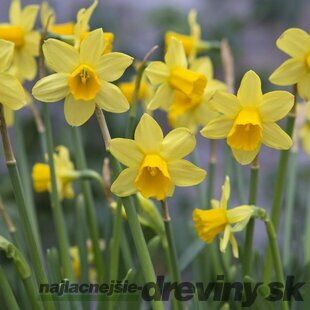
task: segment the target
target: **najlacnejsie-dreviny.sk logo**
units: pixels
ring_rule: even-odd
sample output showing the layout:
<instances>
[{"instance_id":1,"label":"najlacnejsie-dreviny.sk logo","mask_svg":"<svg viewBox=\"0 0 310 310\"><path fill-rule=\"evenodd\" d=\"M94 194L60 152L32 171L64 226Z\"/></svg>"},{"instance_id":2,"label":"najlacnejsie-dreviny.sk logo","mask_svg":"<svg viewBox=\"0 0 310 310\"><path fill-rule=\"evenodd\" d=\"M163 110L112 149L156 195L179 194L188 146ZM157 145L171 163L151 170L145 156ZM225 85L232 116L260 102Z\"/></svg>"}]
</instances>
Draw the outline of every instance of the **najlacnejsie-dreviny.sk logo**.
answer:
<instances>
[{"instance_id":1,"label":"najlacnejsie-dreviny.sk logo","mask_svg":"<svg viewBox=\"0 0 310 310\"><path fill-rule=\"evenodd\" d=\"M305 282L295 282L295 276L287 276L285 283L277 282L271 282L267 284L260 282L230 282L224 281L224 275L218 275L215 282L210 282L206 283L202 282L183 282L179 283L173 282L164 282L164 276L157 276L157 283L151 282L140 285L128 281L114 280L109 283L96 284L86 283L72 283L68 280L64 280L59 283L49 284L40 284L39 291L40 295L44 297L45 293L50 293L55 297L59 297L60 300L73 299L92 299L96 293L106 298L100 298L101 301L108 300L112 300L133 301L141 298L146 301L158 300L167 301L173 296L180 301L188 301L194 298L195 293L199 301L206 301L210 300L217 301L240 301L243 307L249 307L254 303L259 293L259 289L264 289L265 299L271 302L283 300L288 300L303 301L301 290L305 285Z\"/></svg>"}]
</instances>

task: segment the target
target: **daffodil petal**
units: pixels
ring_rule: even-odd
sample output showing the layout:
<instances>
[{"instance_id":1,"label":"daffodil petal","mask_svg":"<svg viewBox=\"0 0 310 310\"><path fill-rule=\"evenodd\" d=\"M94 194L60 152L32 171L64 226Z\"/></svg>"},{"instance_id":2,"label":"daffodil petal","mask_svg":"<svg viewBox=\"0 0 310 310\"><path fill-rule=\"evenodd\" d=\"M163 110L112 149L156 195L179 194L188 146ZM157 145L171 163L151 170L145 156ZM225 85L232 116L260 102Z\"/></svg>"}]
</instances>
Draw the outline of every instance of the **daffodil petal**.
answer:
<instances>
[{"instance_id":1,"label":"daffodil petal","mask_svg":"<svg viewBox=\"0 0 310 310\"><path fill-rule=\"evenodd\" d=\"M50 75L43 78L36 83L32 90L32 94L37 100L45 102L56 102L63 99L68 95L70 91L68 85L68 74L60 73L56 73L51 75Z\"/></svg>"},{"instance_id":2,"label":"daffodil petal","mask_svg":"<svg viewBox=\"0 0 310 310\"><path fill-rule=\"evenodd\" d=\"M239 253L238 246L237 242L232 232L230 236L230 241L232 249L233 255L236 259L237 258L239 257Z\"/></svg>"},{"instance_id":3,"label":"daffodil petal","mask_svg":"<svg viewBox=\"0 0 310 310\"><path fill-rule=\"evenodd\" d=\"M14 51L14 43L4 40L0 39L0 60L1 58L0 65L0 72L2 72L8 69L12 62Z\"/></svg>"},{"instance_id":4,"label":"daffodil petal","mask_svg":"<svg viewBox=\"0 0 310 310\"><path fill-rule=\"evenodd\" d=\"M37 5L27 5L22 11L21 15L21 19L20 21L21 25L25 30L26 31L31 31L34 27L38 12L39 8L39 6Z\"/></svg>"},{"instance_id":5,"label":"daffodil petal","mask_svg":"<svg viewBox=\"0 0 310 310\"><path fill-rule=\"evenodd\" d=\"M26 104L25 93L23 88L17 78L7 73L0 73L0 99L2 104L13 110L17 110L21 108Z\"/></svg>"},{"instance_id":6,"label":"daffodil petal","mask_svg":"<svg viewBox=\"0 0 310 310\"><path fill-rule=\"evenodd\" d=\"M111 140L110 145L110 151L115 158L119 161L126 166L131 167L138 167L143 159L144 155L139 148L134 140L120 138L116 138Z\"/></svg>"},{"instance_id":7,"label":"daffodil petal","mask_svg":"<svg viewBox=\"0 0 310 310\"><path fill-rule=\"evenodd\" d=\"M221 238L220 243L220 251L223 253L225 253L228 243L230 239L231 232L231 228L230 225L226 225L225 228L223 238Z\"/></svg>"},{"instance_id":8,"label":"daffodil petal","mask_svg":"<svg viewBox=\"0 0 310 310\"><path fill-rule=\"evenodd\" d=\"M121 197L125 197L135 193L137 190L135 186L135 180L137 176L137 169L133 168L127 168L122 171L114 182L111 187L111 191L116 195Z\"/></svg>"},{"instance_id":9,"label":"daffodil petal","mask_svg":"<svg viewBox=\"0 0 310 310\"><path fill-rule=\"evenodd\" d=\"M23 47L30 55L34 56L38 56L39 54L39 53L40 33L37 31L34 31L30 32L25 35L25 40L24 47Z\"/></svg>"},{"instance_id":10,"label":"daffodil petal","mask_svg":"<svg viewBox=\"0 0 310 310\"><path fill-rule=\"evenodd\" d=\"M95 30L90 32L81 43L80 48L80 62L83 63L93 66L97 63L102 53L104 46L104 37L102 29L97 29Z\"/></svg>"},{"instance_id":11,"label":"daffodil petal","mask_svg":"<svg viewBox=\"0 0 310 310\"><path fill-rule=\"evenodd\" d=\"M14 58L13 62L16 67L18 71L18 75L19 79L33 80L35 78L37 71L37 64L35 58L31 55L25 50L21 49L16 51L15 52Z\"/></svg>"},{"instance_id":12,"label":"daffodil petal","mask_svg":"<svg viewBox=\"0 0 310 310\"><path fill-rule=\"evenodd\" d=\"M235 118L235 117L239 112L241 108L241 105L237 97L232 94L227 93L222 91L216 91L210 101L210 106L215 110L225 115L226 117L231 118Z\"/></svg>"},{"instance_id":13,"label":"daffodil petal","mask_svg":"<svg viewBox=\"0 0 310 310\"><path fill-rule=\"evenodd\" d=\"M140 148L144 151L148 153L155 152L159 152L161 146L163 141L163 133L160 127L156 121L149 115L147 114L143 114L137 127L135 131L135 140L138 144Z\"/></svg>"},{"instance_id":14,"label":"daffodil petal","mask_svg":"<svg viewBox=\"0 0 310 310\"><path fill-rule=\"evenodd\" d=\"M310 73L308 72L297 84L297 86L298 94L304 99L309 101L310 99Z\"/></svg>"},{"instance_id":15,"label":"daffodil petal","mask_svg":"<svg viewBox=\"0 0 310 310\"><path fill-rule=\"evenodd\" d=\"M170 71L168 66L164 63L160 61L153 61L155 62L151 62L145 70L145 73L148 79L150 80L151 84L156 85L166 82L169 76Z\"/></svg>"},{"instance_id":16,"label":"daffodil petal","mask_svg":"<svg viewBox=\"0 0 310 310\"><path fill-rule=\"evenodd\" d=\"M172 38L168 47L167 51L165 55L165 63L171 68L175 67L179 67L186 68L187 66L187 61L184 49L182 42L174 38Z\"/></svg>"},{"instance_id":17,"label":"daffodil petal","mask_svg":"<svg viewBox=\"0 0 310 310\"><path fill-rule=\"evenodd\" d=\"M171 176L172 180L175 185L183 187L184 186L192 186L200 183L205 179L206 175L206 171L196 166L187 160L181 159L178 160L173 160L175 161L168 162L168 169Z\"/></svg>"},{"instance_id":18,"label":"daffodil petal","mask_svg":"<svg viewBox=\"0 0 310 310\"><path fill-rule=\"evenodd\" d=\"M259 108L260 115L265 122L274 122L279 120L286 116L293 106L294 102L294 96L290 93L286 91L273 91L263 95L263 99L262 103Z\"/></svg>"},{"instance_id":19,"label":"daffodil petal","mask_svg":"<svg viewBox=\"0 0 310 310\"><path fill-rule=\"evenodd\" d=\"M259 146L255 149L251 151L247 151L241 150L232 149L233 154L236 160L242 165L246 165L252 163L255 158L257 155L260 149L261 145L259 143Z\"/></svg>"},{"instance_id":20,"label":"daffodil petal","mask_svg":"<svg viewBox=\"0 0 310 310\"><path fill-rule=\"evenodd\" d=\"M190 130L186 128L177 128L168 133L164 138L162 145L161 155L166 159L169 160L181 159L191 153L195 147L196 141L194 134Z\"/></svg>"},{"instance_id":21,"label":"daffodil petal","mask_svg":"<svg viewBox=\"0 0 310 310\"><path fill-rule=\"evenodd\" d=\"M292 57L301 57L310 52L310 35L305 31L301 29L295 28L290 28L283 33L276 42L277 47L281 50L287 54Z\"/></svg>"},{"instance_id":22,"label":"daffodil petal","mask_svg":"<svg viewBox=\"0 0 310 310\"><path fill-rule=\"evenodd\" d=\"M109 53L101 56L96 66L96 70L101 79L109 82L114 81L120 78L123 74L126 69L131 65L133 61L132 57L122 53L112 52L114 53Z\"/></svg>"},{"instance_id":23,"label":"daffodil petal","mask_svg":"<svg viewBox=\"0 0 310 310\"><path fill-rule=\"evenodd\" d=\"M220 116L215 119L209 122L200 132L204 137L211 139L219 139L226 138L233 125L233 120L230 119L225 116Z\"/></svg>"},{"instance_id":24,"label":"daffodil petal","mask_svg":"<svg viewBox=\"0 0 310 310\"><path fill-rule=\"evenodd\" d=\"M93 114L96 106L94 101L75 100L71 94L66 97L64 105L64 112L66 120L70 126L80 126L84 124Z\"/></svg>"},{"instance_id":25,"label":"daffodil petal","mask_svg":"<svg viewBox=\"0 0 310 310\"><path fill-rule=\"evenodd\" d=\"M238 98L242 106L256 106L260 104L262 99L261 81L259 77L254 71L250 70L243 76L237 95Z\"/></svg>"},{"instance_id":26,"label":"daffodil petal","mask_svg":"<svg viewBox=\"0 0 310 310\"><path fill-rule=\"evenodd\" d=\"M129 108L130 107L128 102L126 98L119 88L115 85L111 83L107 82L102 82L102 86L95 99L96 102L99 107L106 111L116 113L121 113L126 112Z\"/></svg>"},{"instance_id":27,"label":"daffodil petal","mask_svg":"<svg viewBox=\"0 0 310 310\"><path fill-rule=\"evenodd\" d=\"M202 57L195 59L191 64L190 69L196 72L204 74L207 77L208 81L213 79L213 66L211 61L209 57Z\"/></svg>"},{"instance_id":28,"label":"daffodil petal","mask_svg":"<svg viewBox=\"0 0 310 310\"><path fill-rule=\"evenodd\" d=\"M43 45L43 50L46 62L47 65L53 70L57 72L71 73L78 67L79 63L79 54L77 50L72 46L59 40L53 39L48 39Z\"/></svg>"},{"instance_id":29,"label":"daffodil petal","mask_svg":"<svg viewBox=\"0 0 310 310\"><path fill-rule=\"evenodd\" d=\"M283 149L289 149L292 145L292 140L288 134L283 130L282 130L280 126L275 123L264 123L263 126L263 132L262 143L269 147L282 150Z\"/></svg>"},{"instance_id":30,"label":"daffodil petal","mask_svg":"<svg viewBox=\"0 0 310 310\"><path fill-rule=\"evenodd\" d=\"M150 101L147 107L148 110L154 110L160 107L163 109L167 110L173 101L174 91L169 85L168 83L163 83L165 84L160 85L156 91L154 95Z\"/></svg>"},{"instance_id":31,"label":"daffodil petal","mask_svg":"<svg viewBox=\"0 0 310 310\"><path fill-rule=\"evenodd\" d=\"M307 68L303 60L301 59L288 59L279 67L275 70L269 78L270 82L277 85L292 85L296 83L301 80L303 76L307 73Z\"/></svg>"},{"instance_id":32,"label":"daffodil petal","mask_svg":"<svg viewBox=\"0 0 310 310\"><path fill-rule=\"evenodd\" d=\"M253 213L253 207L248 205L242 205L235 208L227 210L227 217L230 224L235 224L232 229L233 232L237 232L243 230L246 225L251 217Z\"/></svg>"},{"instance_id":33,"label":"daffodil petal","mask_svg":"<svg viewBox=\"0 0 310 310\"><path fill-rule=\"evenodd\" d=\"M10 21L13 25L17 25L20 24L21 18L21 5L20 0L12 0L11 3L9 11L9 17Z\"/></svg>"}]
</instances>

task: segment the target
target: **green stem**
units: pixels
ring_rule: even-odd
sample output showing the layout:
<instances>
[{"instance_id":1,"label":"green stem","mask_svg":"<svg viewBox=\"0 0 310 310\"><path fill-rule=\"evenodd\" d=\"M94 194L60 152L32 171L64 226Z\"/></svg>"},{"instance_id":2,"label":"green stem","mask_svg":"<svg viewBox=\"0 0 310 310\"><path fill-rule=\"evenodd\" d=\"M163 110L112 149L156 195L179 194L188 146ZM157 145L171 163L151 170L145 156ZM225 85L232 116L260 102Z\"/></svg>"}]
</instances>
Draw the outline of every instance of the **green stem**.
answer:
<instances>
[{"instance_id":1,"label":"green stem","mask_svg":"<svg viewBox=\"0 0 310 310\"><path fill-rule=\"evenodd\" d=\"M25 198L27 203L30 220L32 224L34 230L36 241L41 250L41 240L39 232L38 220L35 212L33 195L32 182L27 157L23 131L22 130L19 114L15 112L15 121L14 125L16 141L16 145L17 151L16 153L18 165L20 172L21 177L25 190Z\"/></svg>"},{"instance_id":2,"label":"green stem","mask_svg":"<svg viewBox=\"0 0 310 310\"><path fill-rule=\"evenodd\" d=\"M211 200L213 196L214 190L215 175L216 169L217 160L216 156L216 152L217 144L216 140L210 140L210 154L208 166L208 179L207 198L207 208L210 209L211 207Z\"/></svg>"},{"instance_id":3,"label":"green stem","mask_svg":"<svg viewBox=\"0 0 310 310\"><path fill-rule=\"evenodd\" d=\"M98 273L98 280L102 282L104 275L104 271L102 255L100 248L99 231L96 217L96 213L94 201L90 185L88 181L82 181L81 185L83 194L85 201L87 220L88 225L91 239L93 244L94 254L96 269ZM78 170L83 170L87 169L86 159L83 147L81 134L79 128L73 126L72 130L73 138L76 156L76 162Z\"/></svg>"},{"instance_id":4,"label":"green stem","mask_svg":"<svg viewBox=\"0 0 310 310\"><path fill-rule=\"evenodd\" d=\"M258 218L264 222L266 230L268 236L269 244L270 249L276 276L276 280L284 285L284 276L282 262L277 239L277 234L273 223L270 218L268 214L264 209L260 208L255 208L254 215L255 218ZM282 301L282 309L287 310L289 309L288 302L284 300L283 300ZM285 291L283 294L283 298L284 299L284 295Z\"/></svg>"},{"instance_id":5,"label":"green stem","mask_svg":"<svg viewBox=\"0 0 310 310\"><path fill-rule=\"evenodd\" d=\"M283 256L284 260L283 262L285 267L290 267L291 259L291 245L292 241L291 239L293 223L294 215L293 216L294 208L294 204L296 188L297 172L297 164L298 154L297 150L292 150L290 157L289 164L289 168L288 166L289 171L288 173L290 177L288 178L286 198L286 207L285 222L283 251Z\"/></svg>"},{"instance_id":6,"label":"green stem","mask_svg":"<svg viewBox=\"0 0 310 310\"><path fill-rule=\"evenodd\" d=\"M164 201L161 201L163 212L163 219L165 228L165 232L167 241L168 255L170 259L170 264L169 264L172 282L181 283L182 279L181 278L181 273L179 268L179 264L176 246L175 241L173 234L171 222L171 219L169 213L168 205L166 200L162 200ZM183 307L182 302L177 300L175 303L178 310L179 309L183 309Z\"/></svg>"},{"instance_id":7,"label":"green stem","mask_svg":"<svg viewBox=\"0 0 310 310\"><path fill-rule=\"evenodd\" d=\"M290 151L288 150L282 150L280 156L276 178L276 182L275 193L272 208L271 215L271 219L273 223L276 232L277 232L279 225L281 210L282 196L286 179L287 167L289 159ZM263 274L264 282L269 282L271 275L271 250L268 246L265 257L264 272ZM296 106L295 104L288 116L286 127L286 133L292 137L295 121L295 115L296 117L295 110Z\"/></svg>"},{"instance_id":8,"label":"green stem","mask_svg":"<svg viewBox=\"0 0 310 310\"><path fill-rule=\"evenodd\" d=\"M254 219L250 219L249 223L247 224L245 238L245 242L243 260L243 276L249 276L251 272L251 268L252 252L253 237L254 235L255 221ZM256 200L258 183L259 165L258 161L258 157L256 157L253 161L251 168L250 184L249 197L248 204L250 205L254 205L256 204Z\"/></svg>"},{"instance_id":9,"label":"green stem","mask_svg":"<svg viewBox=\"0 0 310 310\"><path fill-rule=\"evenodd\" d=\"M32 309L37 310L42 309L42 308L41 304L39 304L36 291L34 283L31 277L27 277L29 278L23 279L24 286L28 297L32 306ZM47 305L49 302L48 300Z\"/></svg>"},{"instance_id":10,"label":"green stem","mask_svg":"<svg viewBox=\"0 0 310 310\"><path fill-rule=\"evenodd\" d=\"M12 290L4 272L4 271L0 264L0 288L4 302L4 305L2 303L2 307L6 305L7 308L6 309L14 310L18 310L20 309L18 305Z\"/></svg>"},{"instance_id":11,"label":"green stem","mask_svg":"<svg viewBox=\"0 0 310 310\"><path fill-rule=\"evenodd\" d=\"M48 163L50 168L51 180L51 195L50 193L52 209L58 237L60 256L63 269L64 277L71 279L71 280L75 278L69 253L69 243L68 236L66 230L66 225L63 213L58 194L57 182L56 175L53 151L54 153L54 147L53 143L51 122L49 114L49 108L47 104L43 104L43 112L44 120L46 128L46 140L48 155Z\"/></svg>"},{"instance_id":12,"label":"green stem","mask_svg":"<svg viewBox=\"0 0 310 310\"><path fill-rule=\"evenodd\" d=\"M13 151L7 129L4 114L3 107L0 103L0 128L3 144L6 163L9 173L13 188L14 188L14 193L19 213L19 216L23 226L24 236L28 246L31 259L34 266L35 273L38 283L48 283L47 277L43 265L43 258L40 252L36 242L35 236L28 212L29 208L27 208L19 172ZM54 304L49 302L46 309L54 309ZM48 295L48 299L52 301L51 295Z\"/></svg>"}]
</instances>

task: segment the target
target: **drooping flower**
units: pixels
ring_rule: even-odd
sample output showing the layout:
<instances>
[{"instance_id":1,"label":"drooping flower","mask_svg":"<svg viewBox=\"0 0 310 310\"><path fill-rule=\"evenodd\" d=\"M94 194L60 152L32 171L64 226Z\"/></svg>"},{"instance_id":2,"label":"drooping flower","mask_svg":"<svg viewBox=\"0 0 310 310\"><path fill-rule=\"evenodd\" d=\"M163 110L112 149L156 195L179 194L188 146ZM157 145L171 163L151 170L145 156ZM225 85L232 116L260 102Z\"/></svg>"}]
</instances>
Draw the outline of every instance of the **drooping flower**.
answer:
<instances>
[{"instance_id":1,"label":"drooping flower","mask_svg":"<svg viewBox=\"0 0 310 310\"><path fill-rule=\"evenodd\" d=\"M41 23L43 28L45 28L48 23L48 27L47 30L52 33L59 35L66 36L73 36L74 32L74 23L72 22L60 23L56 23L56 15L54 10L49 4L47 1L43 1L41 5Z\"/></svg>"},{"instance_id":2,"label":"drooping flower","mask_svg":"<svg viewBox=\"0 0 310 310\"><path fill-rule=\"evenodd\" d=\"M55 169L57 181L57 186L60 199L66 198L71 199L74 197L74 190L71 182L75 179L74 174L75 171L73 163L70 159L69 152L67 148L63 146L58 146L56 149L57 152L54 155ZM36 163L33 168L32 175L33 184L35 191L39 193L48 191L51 192L51 177L50 168L48 164L42 163Z\"/></svg>"},{"instance_id":3,"label":"drooping flower","mask_svg":"<svg viewBox=\"0 0 310 310\"><path fill-rule=\"evenodd\" d=\"M172 39L172 38L176 38L178 40L182 42L186 54L189 58L190 62L196 58L197 53L207 50L210 48L209 42L201 40L201 28L197 21L197 10L191 9L188 15L188 22L190 29L190 35L186 35L182 34L172 31L167 31L165 38L165 45L167 50Z\"/></svg>"},{"instance_id":4,"label":"drooping flower","mask_svg":"<svg viewBox=\"0 0 310 310\"><path fill-rule=\"evenodd\" d=\"M222 187L222 196L220 201L214 200L211 201L212 206L212 210L207 210L195 209L193 212L193 217L195 228L200 239L208 243L211 243L217 235L223 232L223 237L220 241L220 248L221 252L225 252L229 241L231 244L234 257L238 258L239 255L237 242L234 236L234 233L243 230L246 226L253 213L253 207L246 205L238 206L229 210L227 208L230 195L230 182L229 177L226 177L224 185Z\"/></svg>"},{"instance_id":5,"label":"drooping flower","mask_svg":"<svg viewBox=\"0 0 310 310\"><path fill-rule=\"evenodd\" d=\"M165 62L157 61L151 62L145 70L147 78L150 80L151 84L158 87L153 97L148 104L148 109L153 110L161 108L167 111L172 103L176 91L180 91L188 97L193 98L201 97L203 95L207 82L206 76L188 69L188 64L182 43L174 38L172 38L165 56Z\"/></svg>"},{"instance_id":6,"label":"drooping flower","mask_svg":"<svg viewBox=\"0 0 310 310\"><path fill-rule=\"evenodd\" d=\"M0 103L3 104L5 111L10 110L17 110L23 107L26 103L25 93L23 88L17 78L8 72L13 60L14 50L14 43L0 39ZM5 112L7 117L7 112Z\"/></svg>"},{"instance_id":7,"label":"drooping flower","mask_svg":"<svg viewBox=\"0 0 310 310\"><path fill-rule=\"evenodd\" d=\"M48 39L43 46L43 50L47 65L57 73L43 78L36 83L32 91L35 98L44 102L57 102L65 97L64 110L65 118L70 125L75 126L79 126L83 124L91 117L95 110L96 105L102 109L110 112L119 113L126 112L129 108L129 104L119 88L110 82L114 81L121 77L125 70L132 63L133 58L122 53L112 53L101 55L105 44L103 33L100 28L91 32L82 42L79 50L66 43L53 39Z\"/></svg>"},{"instance_id":8,"label":"drooping flower","mask_svg":"<svg viewBox=\"0 0 310 310\"><path fill-rule=\"evenodd\" d=\"M0 24L0 38L14 43L14 56L11 71L20 80L32 80L35 78L37 71L37 66L35 58L39 53L39 46L40 36L39 32L33 30L39 7L36 5L29 5L22 9L21 8L20 0L12 0L9 13L10 22L5 24L3 23Z\"/></svg>"},{"instance_id":9,"label":"drooping flower","mask_svg":"<svg viewBox=\"0 0 310 310\"><path fill-rule=\"evenodd\" d=\"M193 61L190 67L190 70L204 74L207 80L207 84L202 96L192 98L185 95L179 91L176 92L172 105L170 107L168 114L168 118L169 122L172 127L186 127L196 133L198 126L203 126L213 119L218 116L218 112L212 110L209 106L209 102L216 90L227 91L227 86L222 82L213 78L213 68L212 63L209 57L202 57Z\"/></svg>"},{"instance_id":10,"label":"drooping flower","mask_svg":"<svg viewBox=\"0 0 310 310\"><path fill-rule=\"evenodd\" d=\"M89 22L92 15L94 11L98 4L98 0L94 0L93 4L88 8L84 8L80 9L77 15L77 21L74 27L74 37L75 47L79 47L82 41L88 36L90 29ZM114 34L110 32L103 32L104 39L105 43L102 53L104 54L112 52L114 38Z\"/></svg>"},{"instance_id":11,"label":"drooping flower","mask_svg":"<svg viewBox=\"0 0 310 310\"><path fill-rule=\"evenodd\" d=\"M228 93L220 92L216 92L212 99L212 105L221 115L207 124L200 132L204 137L212 139L221 139L226 138L228 144L231 148L235 158L240 164L248 164L252 162L258 153L262 144L275 149L289 149L292 144L292 140L275 122L286 116L292 107L294 102L294 96L288 92L284 91L274 91L262 94L260 77L253 71L248 71L244 76L241 82L240 87L236 96Z\"/></svg>"},{"instance_id":12,"label":"drooping flower","mask_svg":"<svg viewBox=\"0 0 310 310\"><path fill-rule=\"evenodd\" d=\"M285 61L280 67L276 69L270 77L271 82L277 85L290 85L297 84L298 93L304 100L310 100L310 34L302 29L294 28L290 28L283 33L276 42L278 48L291 57L291 58Z\"/></svg>"},{"instance_id":13,"label":"drooping flower","mask_svg":"<svg viewBox=\"0 0 310 310\"><path fill-rule=\"evenodd\" d=\"M111 191L121 197L128 196L136 192L140 192L144 198L148 198L152 197L161 200L173 195L175 186L192 186L202 182L206 174L204 170L197 167L188 161L181 158L192 152L196 144L194 135L187 128L179 128L172 131L164 137L161 128L153 118L148 114L144 114L141 119L136 129L134 140L118 138L111 140L110 147L111 153L123 164L129 168L124 169L112 185Z\"/></svg>"}]
</instances>

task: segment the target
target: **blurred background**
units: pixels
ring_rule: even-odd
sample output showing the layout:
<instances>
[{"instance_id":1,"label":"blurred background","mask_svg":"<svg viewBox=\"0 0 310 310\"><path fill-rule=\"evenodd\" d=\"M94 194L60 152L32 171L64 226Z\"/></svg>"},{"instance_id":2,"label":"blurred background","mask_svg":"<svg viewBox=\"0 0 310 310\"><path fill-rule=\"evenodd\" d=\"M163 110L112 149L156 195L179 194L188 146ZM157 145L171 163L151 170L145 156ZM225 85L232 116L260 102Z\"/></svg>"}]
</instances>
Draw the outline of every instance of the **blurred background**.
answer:
<instances>
[{"instance_id":1,"label":"blurred background","mask_svg":"<svg viewBox=\"0 0 310 310\"><path fill-rule=\"evenodd\" d=\"M236 88L242 76L249 69L256 71L262 78L264 92L278 88L268 83L268 76L286 59L286 55L277 49L275 42L282 32L289 27L299 27L309 31L310 25L310 0L236 0L232 1L216 0L161 0L153 1L131 0L101 0L91 20L91 28L103 27L103 30L115 33L114 51L121 51L130 55L137 59L142 59L147 51L157 43L160 47L153 55L153 59L161 59L163 55L164 32L171 30L186 34L189 33L187 15L190 9L195 8L198 12L198 20L201 26L203 39L214 40L228 39L235 59L236 77ZM172 214L179 241L179 247L183 249L187 241L194 236L184 236L183 225L190 225L191 212L198 202L197 189L176 190L176 196L169 201L173 209ZM279 156L278 151L262 148L260 159L261 168L259 184L258 205L270 210L272 204L275 173ZM305 202L309 179L309 158L301 151L299 158L298 178L294 233L295 244L292 248L297 251L303 236L299 234L300 229L304 231ZM102 166L103 146L96 122L92 120L82 127L89 167L100 172ZM55 242L54 228L50 218L48 194L35 194L36 206L39 212L42 236L47 247ZM26 146L30 164L29 170L35 162L44 160L40 157L40 146L30 112L25 110L21 112L24 118ZM77 11L83 7L88 7L93 1L79 0L52 0L48 2L56 9L57 22L75 21ZM71 148L71 137L64 120L62 104L55 104L51 110L54 114L55 145L64 144ZM123 134L127 116L128 115L107 115L113 138ZM215 197L219 198L221 185L224 179L224 170L227 163L224 159L224 143L220 143ZM0 172L0 191L7 202L13 196L2 160ZM207 169L209 141L197 135L200 166ZM102 232L108 232L110 223L105 220L108 211L102 205L100 189L94 188L98 206ZM213 51L207 54L213 59L217 79L223 79L219 53ZM255 246L260 249L267 239L261 225L256 225ZM0 0L0 22L6 22L10 0ZM74 220L70 216L73 201L64 201L64 210L68 214L66 218L70 226L74 228ZM165 116L161 112L157 116L166 132L169 130ZM243 167L242 172L243 181L247 186L249 177L249 167ZM240 200L237 196L234 183L232 206L236 205ZM23 5L42 2L37 0L22 0ZM129 70L123 79L128 80L133 72ZM232 159L230 169L238 169ZM247 200L247 189L242 199ZM206 192L202 184L201 190ZM0 224L0 235L2 230Z\"/></svg>"}]
</instances>

